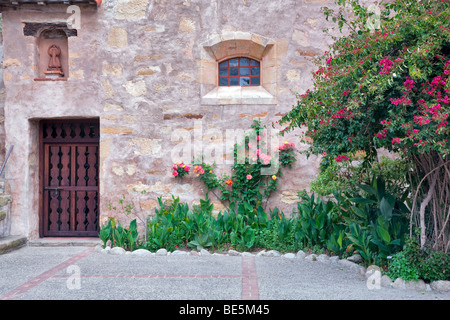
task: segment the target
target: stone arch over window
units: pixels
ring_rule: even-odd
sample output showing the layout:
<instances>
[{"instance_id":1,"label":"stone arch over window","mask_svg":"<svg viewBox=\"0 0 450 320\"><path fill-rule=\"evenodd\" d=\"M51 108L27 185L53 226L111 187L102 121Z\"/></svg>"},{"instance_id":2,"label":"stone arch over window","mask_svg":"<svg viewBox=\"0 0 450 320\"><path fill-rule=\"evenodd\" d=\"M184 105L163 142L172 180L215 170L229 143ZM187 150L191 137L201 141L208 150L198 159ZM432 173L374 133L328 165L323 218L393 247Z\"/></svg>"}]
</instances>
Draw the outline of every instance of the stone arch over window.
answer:
<instances>
[{"instance_id":1,"label":"stone arch over window","mask_svg":"<svg viewBox=\"0 0 450 320\"><path fill-rule=\"evenodd\" d=\"M276 51L276 41L256 34L236 31L212 35L209 40L200 45L201 55L199 75L199 81L201 85L202 104L216 105L237 104L276 104L278 65ZM242 57L248 58L260 62L260 84L256 86L219 86L219 64L230 59Z\"/></svg>"}]
</instances>

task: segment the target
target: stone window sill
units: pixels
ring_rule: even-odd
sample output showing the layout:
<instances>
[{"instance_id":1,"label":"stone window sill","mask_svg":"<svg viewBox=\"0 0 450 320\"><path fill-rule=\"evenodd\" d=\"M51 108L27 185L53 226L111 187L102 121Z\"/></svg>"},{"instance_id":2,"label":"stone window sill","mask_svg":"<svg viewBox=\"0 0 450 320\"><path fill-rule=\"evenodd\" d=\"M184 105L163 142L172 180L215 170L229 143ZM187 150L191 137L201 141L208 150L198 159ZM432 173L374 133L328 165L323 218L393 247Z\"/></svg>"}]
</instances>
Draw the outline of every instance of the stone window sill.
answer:
<instances>
[{"instance_id":1,"label":"stone window sill","mask_svg":"<svg viewBox=\"0 0 450 320\"><path fill-rule=\"evenodd\" d=\"M209 105L246 105L255 104L266 105L277 104L276 98L271 94L262 86L248 87L233 86L231 87L217 87L212 90L202 97L202 104Z\"/></svg>"}]
</instances>

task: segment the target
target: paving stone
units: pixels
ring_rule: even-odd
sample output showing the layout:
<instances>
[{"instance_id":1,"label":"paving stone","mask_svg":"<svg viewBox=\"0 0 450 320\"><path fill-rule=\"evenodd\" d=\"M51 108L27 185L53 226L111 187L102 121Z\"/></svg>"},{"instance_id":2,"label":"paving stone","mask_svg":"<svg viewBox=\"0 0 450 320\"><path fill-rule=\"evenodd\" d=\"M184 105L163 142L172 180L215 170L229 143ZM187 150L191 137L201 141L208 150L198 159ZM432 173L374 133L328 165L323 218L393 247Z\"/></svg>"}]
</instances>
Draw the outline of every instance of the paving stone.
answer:
<instances>
[{"instance_id":1,"label":"paving stone","mask_svg":"<svg viewBox=\"0 0 450 320\"><path fill-rule=\"evenodd\" d=\"M109 253L113 255L122 255L127 251L121 247L115 247L111 249Z\"/></svg>"},{"instance_id":2,"label":"paving stone","mask_svg":"<svg viewBox=\"0 0 450 320\"><path fill-rule=\"evenodd\" d=\"M137 249L132 252L132 255L139 256L151 256L152 254L149 250L143 249Z\"/></svg>"},{"instance_id":3,"label":"paving stone","mask_svg":"<svg viewBox=\"0 0 450 320\"><path fill-rule=\"evenodd\" d=\"M169 253L168 252L166 249L162 248L158 250L157 250L155 254L157 256L165 256Z\"/></svg>"}]
</instances>

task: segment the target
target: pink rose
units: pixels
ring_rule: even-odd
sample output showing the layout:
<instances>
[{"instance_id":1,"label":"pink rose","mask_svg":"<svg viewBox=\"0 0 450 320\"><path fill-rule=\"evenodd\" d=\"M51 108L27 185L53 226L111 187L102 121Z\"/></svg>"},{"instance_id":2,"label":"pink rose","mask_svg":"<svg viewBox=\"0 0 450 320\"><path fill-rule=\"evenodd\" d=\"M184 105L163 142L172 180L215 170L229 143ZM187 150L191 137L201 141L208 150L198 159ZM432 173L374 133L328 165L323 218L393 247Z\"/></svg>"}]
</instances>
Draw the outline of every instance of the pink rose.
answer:
<instances>
[{"instance_id":1,"label":"pink rose","mask_svg":"<svg viewBox=\"0 0 450 320\"><path fill-rule=\"evenodd\" d=\"M247 176L247 180L251 180L252 178L252 177L249 173Z\"/></svg>"}]
</instances>

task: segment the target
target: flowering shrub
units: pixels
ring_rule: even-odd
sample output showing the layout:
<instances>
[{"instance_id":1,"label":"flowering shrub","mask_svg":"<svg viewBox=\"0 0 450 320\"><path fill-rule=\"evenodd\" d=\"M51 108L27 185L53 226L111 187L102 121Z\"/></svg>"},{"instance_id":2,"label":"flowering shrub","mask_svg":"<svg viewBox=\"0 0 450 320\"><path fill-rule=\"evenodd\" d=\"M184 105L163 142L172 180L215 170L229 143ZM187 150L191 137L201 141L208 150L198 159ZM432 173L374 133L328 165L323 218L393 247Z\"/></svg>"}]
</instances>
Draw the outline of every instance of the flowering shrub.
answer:
<instances>
[{"instance_id":1,"label":"flowering shrub","mask_svg":"<svg viewBox=\"0 0 450 320\"><path fill-rule=\"evenodd\" d=\"M316 89L299 96L297 106L280 121L288 125L288 130L303 124L309 126L306 135L313 139L309 152L316 154L326 153L330 159L362 150L369 156L374 157L374 148L384 147L390 150L411 153L421 153L435 150L444 155L448 155L450 148L448 120L450 109L450 83L448 79L450 74L450 57L449 6L448 1L427 1L409 6L407 1L397 1L393 4L386 4L386 11L382 11L382 29L372 32L364 27L369 12L359 5L352 8L361 18L348 27L351 31L349 36L338 39L331 49L316 61L322 71L313 74ZM391 19L387 16L394 7L399 8L399 15ZM413 134L413 129L420 130L420 134ZM326 12L331 15L332 9Z\"/></svg>"},{"instance_id":2,"label":"flowering shrub","mask_svg":"<svg viewBox=\"0 0 450 320\"><path fill-rule=\"evenodd\" d=\"M185 164L182 162L178 162L174 164L172 168L172 173L174 177L182 178L184 176L189 174L190 167Z\"/></svg>"},{"instance_id":3,"label":"flowering shrub","mask_svg":"<svg viewBox=\"0 0 450 320\"><path fill-rule=\"evenodd\" d=\"M417 1L397 0L381 4L380 28L376 30L368 28L367 21L373 18L368 10L357 1L335 0L344 9L337 12L324 7L325 16L338 23L340 29L346 28L349 35L338 38L328 51L316 60L318 70L312 73L314 88L299 96L297 105L280 122L287 125L286 132L304 125L308 128L305 134L311 143L307 154L322 154L322 170L336 162L345 161L348 156L362 151L365 155L363 163L367 167L377 160L377 150L382 147L414 162L414 173L410 176L417 179L409 182L413 188L412 215L420 214L421 240L422 248L426 239L425 213L432 211L434 219L443 225L450 208L450 184L445 172L449 171L450 133L449 123L450 104L450 4L448 0L433 1L429 0ZM433 240L442 247L446 241L442 235L449 233L449 225L443 230L426 232L442 238ZM355 18L349 19L344 13L349 11ZM419 213L413 211L416 207L422 207ZM430 201L435 203L426 208Z\"/></svg>"},{"instance_id":4,"label":"flowering shrub","mask_svg":"<svg viewBox=\"0 0 450 320\"><path fill-rule=\"evenodd\" d=\"M198 175L206 173L205 172L205 171L202 166L195 166L194 169L194 173L197 173Z\"/></svg>"},{"instance_id":5,"label":"flowering shrub","mask_svg":"<svg viewBox=\"0 0 450 320\"><path fill-rule=\"evenodd\" d=\"M205 163L199 159L200 163L194 167L194 171L199 179L203 182L210 192L214 193L219 190L220 194L216 196L222 201L235 202L247 202L254 206L259 203L268 198L272 192L276 190L279 183L279 179L282 175L281 167L291 167L292 163L296 160L294 153L295 144L287 141L273 151L278 152L279 167L275 174L267 175L261 174L263 167L276 166L275 160L270 155L263 152L265 146L265 142L261 135L263 128L260 122L255 120L252 126L253 130L251 134L252 141L256 141L257 145L253 153L250 152L254 146L249 142L250 138L246 140L242 146L236 144L234 147L234 163L231 167L231 174L219 177L215 174L213 165ZM243 147L248 153L244 159L238 159L238 150Z\"/></svg>"}]
</instances>

